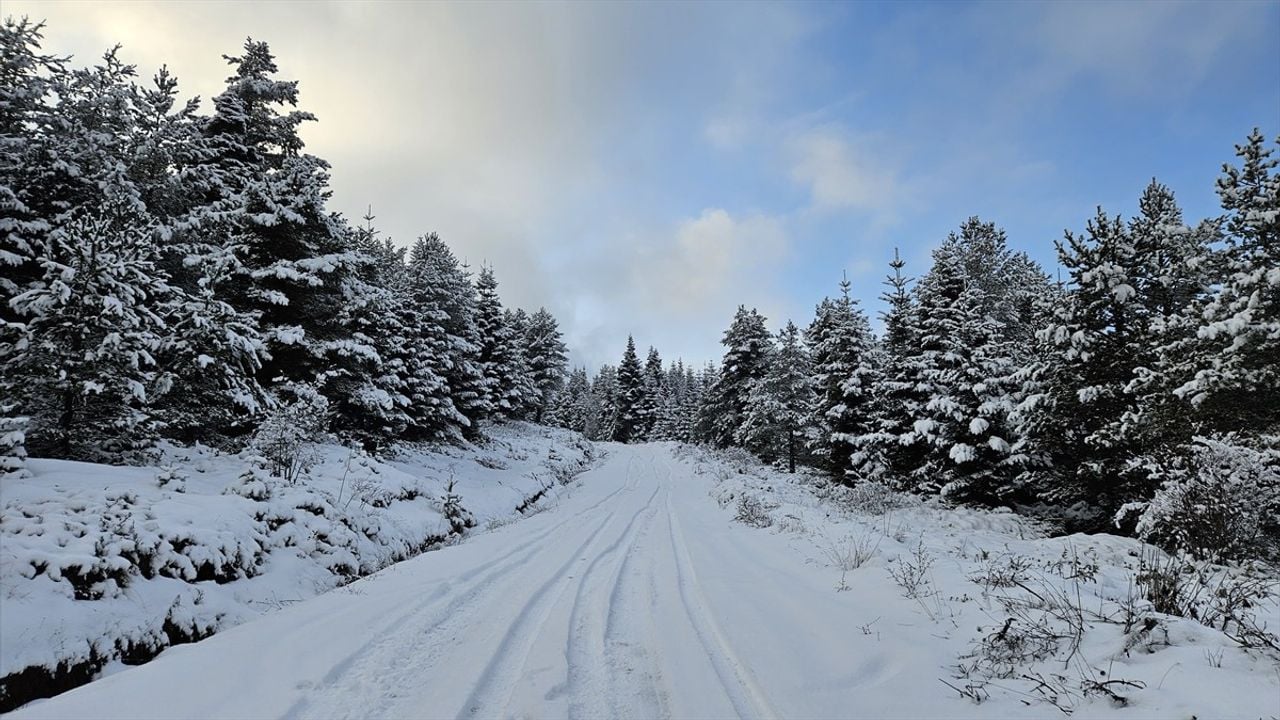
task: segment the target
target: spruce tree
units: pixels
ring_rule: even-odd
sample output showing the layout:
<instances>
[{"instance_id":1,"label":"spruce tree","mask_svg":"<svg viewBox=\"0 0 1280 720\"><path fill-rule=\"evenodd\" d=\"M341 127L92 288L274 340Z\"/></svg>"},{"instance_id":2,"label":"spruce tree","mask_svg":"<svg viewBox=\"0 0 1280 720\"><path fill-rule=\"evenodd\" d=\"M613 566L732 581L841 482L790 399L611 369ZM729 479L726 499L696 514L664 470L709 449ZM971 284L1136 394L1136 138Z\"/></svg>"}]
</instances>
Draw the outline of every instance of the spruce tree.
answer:
<instances>
[{"instance_id":1,"label":"spruce tree","mask_svg":"<svg viewBox=\"0 0 1280 720\"><path fill-rule=\"evenodd\" d=\"M903 275L904 262L895 250L894 260L890 263L891 273L884 282L887 288L880 298L889 308L880 314L885 328L876 356L877 361L871 388L870 424L868 430L854 440L855 451L850 459L854 478L906 485L911 474L922 465L927 447L914 432L913 424L918 411L927 399L917 387L911 374L912 365L921 349L919 345L920 332L915 300L909 289L910 279Z\"/></svg>"},{"instance_id":2,"label":"spruce tree","mask_svg":"<svg viewBox=\"0 0 1280 720\"><path fill-rule=\"evenodd\" d=\"M51 235L38 261L44 273L10 303L23 321L20 340L6 356L3 368L5 397L17 399L19 408L30 416L31 430L25 439L28 449L38 456L118 462L145 448L159 430L149 403L162 388L163 377L156 371L155 356L164 343L166 328L159 311L171 291L156 267L158 256L151 226L139 224L134 203L122 200L82 213Z\"/></svg>"},{"instance_id":3,"label":"spruce tree","mask_svg":"<svg viewBox=\"0 0 1280 720\"><path fill-rule=\"evenodd\" d=\"M739 306L731 325L720 342L727 348L716 381L705 393L701 411L706 426L705 432L710 442L721 447L734 445L739 429L742 425L744 408L751 383L763 377L767 368L766 361L771 345L771 337L765 326L765 319L755 310L747 311L744 306Z\"/></svg>"},{"instance_id":4,"label":"spruce tree","mask_svg":"<svg viewBox=\"0 0 1280 720\"><path fill-rule=\"evenodd\" d=\"M478 323L478 301L476 288L465 268L436 232L418 238L410 252L407 281L414 311L418 319L411 334L425 344L421 357L424 388L434 387L434 374L445 378L450 400L463 417L458 428L468 437L478 437L480 424L492 411L490 385L480 358L482 344Z\"/></svg>"},{"instance_id":5,"label":"spruce tree","mask_svg":"<svg viewBox=\"0 0 1280 720\"><path fill-rule=\"evenodd\" d=\"M735 440L768 462L785 458L789 472L794 473L798 456L802 453L806 421L810 421L815 396L809 358L795 324L789 321L779 333L776 342L767 357L765 375L750 382L742 419Z\"/></svg>"},{"instance_id":6,"label":"spruce tree","mask_svg":"<svg viewBox=\"0 0 1280 720\"><path fill-rule=\"evenodd\" d=\"M565 371L567 363L567 349L555 318L545 308L541 308L530 317L523 344L528 361L528 370L535 394L531 401L534 422L543 422L565 384Z\"/></svg>"},{"instance_id":7,"label":"spruce tree","mask_svg":"<svg viewBox=\"0 0 1280 720\"><path fill-rule=\"evenodd\" d=\"M619 442L643 441L645 390L643 371L636 350L633 337L629 336L622 360L617 369L617 409L613 427L612 439Z\"/></svg>"},{"instance_id":8,"label":"spruce tree","mask_svg":"<svg viewBox=\"0 0 1280 720\"><path fill-rule=\"evenodd\" d=\"M1280 173L1275 172L1279 161L1256 128L1237 150L1240 166L1225 165L1216 186L1226 215L1225 226L1228 243L1219 260L1225 277L1216 291L1188 306L1184 322L1195 330L1184 339L1167 339L1160 351L1162 366L1174 381L1173 394L1194 409L1199 430L1206 433L1240 432L1252 437L1280 434L1280 333Z\"/></svg>"},{"instance_id":9,"label":"spruce tree","mask_svg":"<svg viewBox=\"0 0 1280 720\"><path fill-rule=\"evenodd\" d=\"M812 431L807 443L810 451L835 478L842 478L850 472L855 440L870 431L870 409L875 375L870 356L873 350L873 338L866 318L850 295L850 283L844 279L840 284L841 296L836 299L824 299L817 307L814 319L804 334L811 359L815 400L807 426Z\"/></svg>"},{"instance_id":10,"label":"spruce tree","mask_svg":"<svg viewBox=\"0 0 1280 720\"><path fill-rule=\"evenodd\" d=\"M590 440L610 440L614 438L619 412L619 388L617 367L606 364L601 367L592 383L586 420L587 424L585 434Z\"/></svg>"}]
</instances>

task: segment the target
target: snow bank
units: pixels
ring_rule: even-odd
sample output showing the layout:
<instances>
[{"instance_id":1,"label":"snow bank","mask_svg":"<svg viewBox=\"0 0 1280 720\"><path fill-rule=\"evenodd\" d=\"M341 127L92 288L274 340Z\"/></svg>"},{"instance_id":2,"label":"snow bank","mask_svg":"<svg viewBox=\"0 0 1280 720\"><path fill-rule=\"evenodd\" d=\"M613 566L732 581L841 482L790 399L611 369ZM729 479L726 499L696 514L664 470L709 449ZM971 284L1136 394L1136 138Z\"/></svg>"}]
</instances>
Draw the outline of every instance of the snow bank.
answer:
<instances>
[{"instance_id":1,"label":"snow bank","mask_svg":"<svg viewBox=\"0 0 1280 720\"><path fill-rule=\"evenodd\" d=\"M868 485L852 489L833 485L818 475L786 475L740 455L682 447L678 452L711 482L709 492L732 520L786 537L805 563L829 569L833 593L849 599L849 617L876 650L850 648L850 653L886 655L891 666L910 654L911 672L921 685L910 714L951 716L955 710L922 704L941 689L955 702L974 703L973 717L1048 717L1047 712L1089 717L1272 717L1280 715L1280 598L1275 567L1260 565L1209 565L1172 557L1136 539L1103 534L1050 537L1048 528L1011 512L952 507ZM867 698L862 711L869 715L891 712Z\"/></svg>"},{"instance_id":2,"label":"snow bank","mask_svg":"<svg viewBox=\"0 0 1280 720\"><path fill-rule=\"evenodd\" d=\"M118 467L66 461L29 460L27 477L0 476L0 711L85 683L110 664L144 662L169 645L196 640L270 610L303 600L454 539L471 528L497 525L528 511L592 462L594 447L574 433L519 422L495 427L484 445L405 450L391 460L376 460L335 444L317 447L319 462L295 485L267 476L249 454L227 455L205 448L165 447L158 467Z\"/></svg>"}]
</instances>

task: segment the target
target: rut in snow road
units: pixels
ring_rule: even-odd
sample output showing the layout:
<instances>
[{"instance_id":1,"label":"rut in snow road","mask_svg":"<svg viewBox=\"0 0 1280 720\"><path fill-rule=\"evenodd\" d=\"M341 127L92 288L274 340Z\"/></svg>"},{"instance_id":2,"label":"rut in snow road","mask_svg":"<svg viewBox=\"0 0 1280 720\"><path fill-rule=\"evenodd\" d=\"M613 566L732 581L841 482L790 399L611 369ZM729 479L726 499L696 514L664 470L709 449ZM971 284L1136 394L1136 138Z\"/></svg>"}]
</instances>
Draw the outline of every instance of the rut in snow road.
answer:
<instances>
[{"instance_id":1,"label":"rut in snow road","mask_svg":"<svg viewBox=\"0 0 1280 720\"><path fill-rule=\"evenodd\" d=\"M196 645L175 648L148 665L122 672L20 712L18 717L153 717L422 718L569 717L573 718L752 717L848 713L849 692L870 678L839 676L876 658L849 659L848 619L836 619L829 579L801 566L782 538L730 524L728 514L708 496L709 481L674 456L669 445L620 446L556 507L531 518L404 563L348 587L228 631Z\"/></svg>"}]
</instances>

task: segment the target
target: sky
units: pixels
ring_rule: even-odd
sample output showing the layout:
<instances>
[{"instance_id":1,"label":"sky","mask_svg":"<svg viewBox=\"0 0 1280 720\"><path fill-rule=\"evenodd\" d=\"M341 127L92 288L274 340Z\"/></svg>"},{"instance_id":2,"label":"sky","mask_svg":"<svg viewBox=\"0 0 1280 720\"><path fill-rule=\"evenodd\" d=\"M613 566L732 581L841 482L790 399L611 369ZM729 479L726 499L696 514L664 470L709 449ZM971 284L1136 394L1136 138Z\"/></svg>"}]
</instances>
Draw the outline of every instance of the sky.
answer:
<instances>
[{"instance_id":1,"label":"sky","mask_svg":"<svg viewBox=\"0 0 1280 720\"><path fill-rule=\"evenodd\" d=\"M1254 126L1272 140L1280 133L1280 2L860 3L572 3L44 2L5 0L0 13L46 19L45 49L89 64L116 42L145 79L166 63L187 95L216 96L230 72L221 55L237 55L246 37L270 42L284 79L299 80L300 107L319 116L301 131L308 151L332 163L333 208L356 221L371 206L378 228L401 244L435 230L471 265L493 264L505 303L532 309L545 305L559 318L576 365L618 361L629 333L639 345L697 364L721 357L720 337L739 304L759 308L772 326L809 323L815 304L847 276L862 307L874 316L888 262L898 247L912 275L926 272L931 250L972 214L1005 227L1011 244L1055 272L1054 243L1066 229L1081 230L1098 205L1128 217L1152 177L1172 187L1190 221L1218 213L1213 180Z\"/></svg>"}]
</instances>

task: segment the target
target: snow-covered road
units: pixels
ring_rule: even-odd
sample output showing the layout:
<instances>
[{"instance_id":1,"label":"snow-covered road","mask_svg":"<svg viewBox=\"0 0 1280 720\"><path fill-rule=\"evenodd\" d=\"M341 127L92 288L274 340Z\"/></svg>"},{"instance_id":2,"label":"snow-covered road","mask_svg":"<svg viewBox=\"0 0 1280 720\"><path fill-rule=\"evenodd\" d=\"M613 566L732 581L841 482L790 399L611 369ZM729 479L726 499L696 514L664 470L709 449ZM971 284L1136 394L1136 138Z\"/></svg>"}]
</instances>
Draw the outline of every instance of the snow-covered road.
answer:
<instances>
[{"instance_id":1,"label":"snow-covered road","mask_svg":"<svg viewBox=\"0 0 1280 720\"><path fill-rule=\"evenodd\" d=\"M103 718L248 717L328 718L349 717L748 717L849 715L854 697L860 712L881 716L898 704L884 693L859 693L910 663L911 650L899 648L891 659L866 653L847 603L839 603L828 576L807 568L781 537L735 525L707 494L709 481L675 458L669 445L620 446L554 509L401 564L369 578L189 646L173 648L149 664L112 675L62 696L26 707L13 717Z\"/></svg>"},{"instance_id":2,"label":"snow-covered road","mask_svg":"<svg viewBox=\"0 0 1280 720\"><path fill-rule=\"evenodd\" d=\"M1024 562L1044 564L1043 581L1078 552L1103 564L1096 581L1071 585L1105 616L1103 595L1123 591L1136 541L1116 537L1024 538L1013 516L925 507L861 519L838 515L777 473L749 475L666 444L611 446L610 455L543 512L388 568L360 581L220 633L204 642L169 649L149 664L120 671L58 697L26 706L7 718L756 718L931 717L1043 718L1058 714L1051 701L1011 679L990 682L981 705L958 696L957 662L1002 624L999 601L980 593L986 553L1021 553ZM1166 618L1165 640L1136 647L1114 622L1095 619L1080 652L1048 656L1036 668L1061 674L1068 690L1075 670L1122 682L1129 699L1115 703L1100 695L1054 696L1083 717L1267 717L1274 714L1280 670L1267 655L1227 648L1221 634L1187 619ZM843 581L824 551L831 532L856 532L861 526L876 540L873 558ZM887 570L918 546L938 561L926 578L930 591L913 602ZM774 510L776 525L768 531L733 522L735 492L794 500Z\"/></svg>"}]
</instances>

